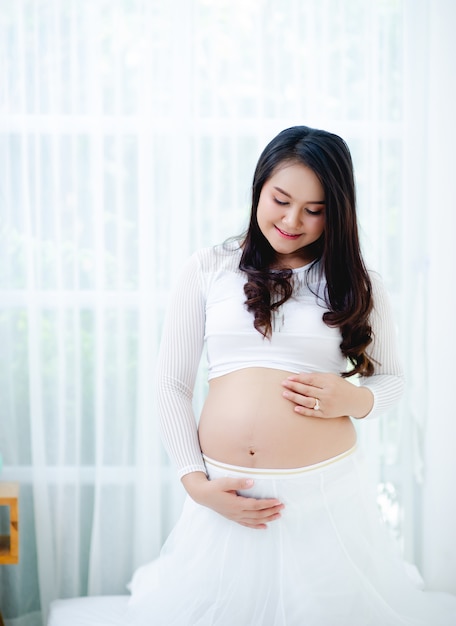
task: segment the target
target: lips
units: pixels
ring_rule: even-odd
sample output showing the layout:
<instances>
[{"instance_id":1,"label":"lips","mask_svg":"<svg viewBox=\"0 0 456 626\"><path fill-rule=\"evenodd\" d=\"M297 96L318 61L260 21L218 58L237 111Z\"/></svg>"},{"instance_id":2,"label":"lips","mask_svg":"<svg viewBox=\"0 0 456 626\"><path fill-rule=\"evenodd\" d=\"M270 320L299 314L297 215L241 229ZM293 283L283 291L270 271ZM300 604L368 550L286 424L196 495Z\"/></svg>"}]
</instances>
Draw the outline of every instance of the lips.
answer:
<instances>
[{"instance_id":1,"label":"lips","mask_svg":"<svg viewBox=\"0 0 456 626\"><path fill-rule=\"evenodd\" d=\"M287 239L292 240L298 239L301 235L300 233L298 234L292 234L282 230L276 226L275 227L276 229L281 236Z\"/></svg>"}]
</instances>

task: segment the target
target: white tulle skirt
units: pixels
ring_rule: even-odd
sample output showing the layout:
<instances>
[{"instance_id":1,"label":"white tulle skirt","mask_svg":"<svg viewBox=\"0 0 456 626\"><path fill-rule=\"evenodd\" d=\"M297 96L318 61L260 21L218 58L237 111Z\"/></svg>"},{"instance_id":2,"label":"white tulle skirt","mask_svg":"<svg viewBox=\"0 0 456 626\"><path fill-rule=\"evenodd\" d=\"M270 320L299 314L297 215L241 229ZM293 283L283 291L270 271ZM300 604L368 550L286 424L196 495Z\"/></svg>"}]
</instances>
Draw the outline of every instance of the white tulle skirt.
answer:
<instances>
[{"instance_id":1,"label":"white tulle skirt","mask_svg":"<svg viewBox=\"0 0 456 626\"><path fill-rule=\"evenodd\" d=\"M395 626L403 625L456 626L456 597L449 594L422 591L411 578L390 537L380 521L374 493L364 482L365 471L359 452L353 449L328 461L295 470L255 470L224 464L205 458L210 480L225 476L254 478L255 486L241 494L251 497L276 497L285 504L281 518L269 524L267 530L252 530L230 521L187 498L181 517L164 546L160 558L136 571L130 584L130 624L141 626Z\"/></svg>"}]
</instances>

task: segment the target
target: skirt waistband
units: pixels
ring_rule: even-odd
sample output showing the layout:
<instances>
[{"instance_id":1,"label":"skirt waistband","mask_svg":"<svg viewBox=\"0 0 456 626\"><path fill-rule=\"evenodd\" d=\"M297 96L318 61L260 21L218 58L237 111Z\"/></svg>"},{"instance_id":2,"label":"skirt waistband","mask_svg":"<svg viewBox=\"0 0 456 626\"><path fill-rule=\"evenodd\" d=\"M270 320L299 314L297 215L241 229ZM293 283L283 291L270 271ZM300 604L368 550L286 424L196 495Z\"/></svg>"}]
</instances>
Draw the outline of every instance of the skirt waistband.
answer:
<instances>
[{"instance_id":1,"label":"skirt waistband","mask_svg":"<svg viewBox=\"0 0 456 626\"><path fill-rule=\"evenodd\" d=\"M340 454L323 461L307 466L296 468L257 468L245 467L224 463L213 459L203 454L203 458L207 466L231 472L242 474L243 476L248 475L278 477L294 476L322 469L349 457L357 451L356 443L353 447Z\"/></svg>"}]
</instances>

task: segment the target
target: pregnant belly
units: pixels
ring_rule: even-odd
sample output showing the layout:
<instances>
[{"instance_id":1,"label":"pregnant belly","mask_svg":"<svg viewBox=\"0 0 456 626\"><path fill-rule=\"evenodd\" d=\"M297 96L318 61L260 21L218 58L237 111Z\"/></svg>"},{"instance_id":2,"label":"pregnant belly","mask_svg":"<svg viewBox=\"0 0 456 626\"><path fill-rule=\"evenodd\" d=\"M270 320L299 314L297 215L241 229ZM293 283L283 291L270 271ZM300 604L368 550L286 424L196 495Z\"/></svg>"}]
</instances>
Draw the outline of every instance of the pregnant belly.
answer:
<instances>
[{"instance_id":1,"label":"pregnant belly","mask_svg":"<svg viewBox=\"0 0 456 626\"><path fill-rule=\"evenodd\" d=\"M356 432L349 417L327 419L316 417L304 417L293 411L295 405L283 397L282 382L291 372L265 368L246 368L212 380L209 386L209 392L202 410L199 426L199 437L203 453L216 460L235 465L263 468L290 468L306 466L328 459L351 448L356 441Z\"/></svg>"}]
</instances>

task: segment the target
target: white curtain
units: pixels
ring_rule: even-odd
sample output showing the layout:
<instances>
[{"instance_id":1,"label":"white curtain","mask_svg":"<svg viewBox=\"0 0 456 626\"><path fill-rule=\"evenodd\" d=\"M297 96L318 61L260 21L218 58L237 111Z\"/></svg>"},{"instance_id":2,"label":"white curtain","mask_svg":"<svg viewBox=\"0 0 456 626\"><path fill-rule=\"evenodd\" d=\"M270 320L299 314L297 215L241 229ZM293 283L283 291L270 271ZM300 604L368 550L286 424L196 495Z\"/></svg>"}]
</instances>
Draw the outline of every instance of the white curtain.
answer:
<instances>
[{"instance_id":1,"label":"white curtain","mask_svg":"<svg viewBox=\"0 0 456 626\"><path fill-rule=\"evenodd\" d=\"M21 482L20 565L0 567L0 608L12 626L34 626L45 622L51 599L89 594L122 594L134 567L156 556L181 507L183 491L159 443L153 393L154 365L167 298L182 263L192 251L241 232L247 221L252 172L262 147L282 128L299 123L335 131L348 141L355 161L363 242L369 264L381 272L392 296L409 386L401 405L377 423L357 425L379 489L379 504L406 557L424 569L434 586L455 590L454 516L442 524L456 468L451 452L455 425L450 360L455 348L452 312L446 295L454 282L454 204L452 193L453 74L455 6L450 0L217 0L0 0L0 448L5 464L0 479ZM196 411L205 392L202 378L195 397ZM0 510L0 531L6 520Z\"/></svg>"},{"instance_id":2,"label":"white curtain","mask_svg":"<svg viewBox=\"0 0 456 626\"><path fill-rule=\"evenodd\" d=\"M456 124L455 115L456 91L456 76L454 60L455 45L456 5L450 0L442 0L437 3L440 10L432 12L429 31L429 65L424 67L429 71L428 100L428 120L426 136L426 185L424 195L416 201L425 200L427 215L423 221L426 228L428 289L427 326L421 343L427 361L428 383L427 409L424 439L425 463L425 477L423 493L423 539L421 545L423 572L432 588L456 592L456 542L454 538L456 525L456 503L455 499L456 459L454 443L456 439L456 418L454 362L456 351L456 280L455 276L456 260L456 200L454 191L455 179Z\"/></svg>"}]
</instances>

